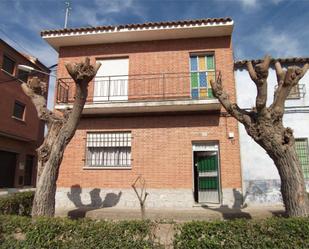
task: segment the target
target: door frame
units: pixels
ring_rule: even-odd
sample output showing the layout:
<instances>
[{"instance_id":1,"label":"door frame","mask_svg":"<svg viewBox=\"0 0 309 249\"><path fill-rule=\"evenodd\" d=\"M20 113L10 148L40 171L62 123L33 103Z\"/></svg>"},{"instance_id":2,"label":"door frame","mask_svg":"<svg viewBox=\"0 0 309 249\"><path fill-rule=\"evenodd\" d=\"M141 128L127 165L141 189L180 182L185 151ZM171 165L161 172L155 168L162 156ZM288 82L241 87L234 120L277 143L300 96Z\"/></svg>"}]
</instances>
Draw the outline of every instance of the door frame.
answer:
<instances>
[{"instance_id":1,"label":"door frame","mask_svg":"<svg viewBox=\"0 0 309 249\"><path fill-rule=\"evenodd\" d=\"M195 185L194 166L195 168L194 162L195 164L194 157L194 152L213 152L211 151L217 152L218 160L218 198L219 202L200 202L195 200L195 197L194 199L195 203L200 204L208 203L217 204L222 204L222 192L221 175L221 171L220 154L220 150L219 141L209 140L207 141L192 141L192 147L191 145L192 153L192 189L193 197L194 197L196 189L195 190ZM198 148L196 149L193 147L198 145L202 147L200 149ZM203 150L202 146L205 146Z\"/></svg>"}]
</instances>

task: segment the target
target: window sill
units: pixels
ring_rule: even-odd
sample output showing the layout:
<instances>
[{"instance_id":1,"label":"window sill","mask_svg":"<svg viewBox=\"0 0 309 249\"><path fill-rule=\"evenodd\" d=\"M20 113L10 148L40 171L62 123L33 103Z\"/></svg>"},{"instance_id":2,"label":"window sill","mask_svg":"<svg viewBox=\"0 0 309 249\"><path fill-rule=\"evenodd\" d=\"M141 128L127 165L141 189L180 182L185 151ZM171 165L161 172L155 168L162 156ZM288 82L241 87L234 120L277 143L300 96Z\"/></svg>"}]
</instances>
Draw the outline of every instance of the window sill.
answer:
<instances>
[{"instance_id":1,"label":"window sill","mask_svg":"<svg viewBox=\"0 0 309 249\"><path fill-rule=\"evenodd\" d=\"M12 73L9 72L2 68L1 67L1 71L8 75L9 76L16 79L14 75L14 72Z\"/></svg>"},{"instance_id":2,"label":"window sill","mask_svg":"<svg viewBox=\"0 0 309 249\"><path fill-rule=\"evenodd\" d=\"M14 116L12 116L12 119L16 120L24 124L26 124L25 120L19 118Z\"/></svg>"},{"instance_id":3,"label":"window sill","mask_svg":"<svg viewBox=\"0 0 309 249\"><path fill-rule=\"evenodd\" d=\"M93 167L86 166L82 168L85 170L109 170L113 169L118 170L130 170L133 168L130 166L121 166L107 167L91 166Z\"/></svg>"}]
</instances>

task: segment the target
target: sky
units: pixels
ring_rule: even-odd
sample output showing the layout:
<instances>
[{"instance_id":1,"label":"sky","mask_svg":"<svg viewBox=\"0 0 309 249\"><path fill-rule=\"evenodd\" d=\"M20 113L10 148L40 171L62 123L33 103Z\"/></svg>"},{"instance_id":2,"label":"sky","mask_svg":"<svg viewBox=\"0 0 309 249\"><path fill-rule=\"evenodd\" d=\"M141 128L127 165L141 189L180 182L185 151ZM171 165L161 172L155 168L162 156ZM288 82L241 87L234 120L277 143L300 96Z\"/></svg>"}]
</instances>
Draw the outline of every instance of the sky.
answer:
<instances>
[{"instance_id":1,"label":"sky","mask_svg":"<svg viewBox=\"0 0 309 249\"><path fill-rule=\"evenodd\" d=\"M68 21L68 27L73 27L123 24L148 22L221 17L231 17L234 21L233 43L235 60L260 58L267 54L276 57L294 57L298 56L309 57L309 0L70 0L72 7ZM36 57L48 67L57 63L57 52L46 43L40 36L40 31L63 28L65 13L65 0L0 0L0 37L18 50ZM51 107L55 79L51 78L49 101Z\"/></svg>"}]
</instances>

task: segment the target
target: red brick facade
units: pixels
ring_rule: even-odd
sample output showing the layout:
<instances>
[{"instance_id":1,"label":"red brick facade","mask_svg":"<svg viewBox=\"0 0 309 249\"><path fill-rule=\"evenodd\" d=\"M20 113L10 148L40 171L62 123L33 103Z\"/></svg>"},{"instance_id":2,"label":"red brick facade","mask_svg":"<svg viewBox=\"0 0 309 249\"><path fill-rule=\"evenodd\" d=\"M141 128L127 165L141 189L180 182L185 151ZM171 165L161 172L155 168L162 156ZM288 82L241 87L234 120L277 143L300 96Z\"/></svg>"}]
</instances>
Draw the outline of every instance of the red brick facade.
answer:
<instances>
[{"instance_id":1,"label":"red brick facade","mask_svg":"<svg viewBox=\"0 0 309 249\"><path fill-rule=\"evenodd\" d=\"M26 56L21 54L0 39L0 68L2 67L4 55L15 61L14 71L12 75L0 69L0 90L1 94L0 103L0 111L1 115L0 124L0 151L16 153L16 165L12 165L15 169L15 174L14 187L19 187L23 186L24 169L21 164L25 166L26 155L36 156L35 149L42 143L44 136L44 124L38 119L36 110L29 97L24 94L20 86L20 82L16 78L18 74L18 70L17 65L27 65L35 68L39 70L50 71L45 67L30 61ZM13 112L15 101L17 101L25 106L24 116L23 120L18 119L13 117ZM40 78L46 82L48 82L48 78L47 75L37 74ZM36 171L34 167L33 171L32 186L35 182Z\"/></svg>"},{"instance_id":2,"label":"red brick facade","mask_svg":"<svg viewBox=\"0 0 309 249\"><path fill-rule=\"evenodd\" d=\"M235 98L234 90L233 61L231 43L231 37L212 37L210 38L201 38L157 41L105 44L94 45L75 47L62 47L59 52L58 71L58 78L65 78L69 77L64 66L65 62L79 62L86 56L90 57L92 63L95 63L96 60L108 58L129 58L129 75L136 75L170 73L182 73L189 76L189 59L190 53L214 53L215 57L216 69L222 71L223 79L227 84L227 90L231 93L231 97ZM178 93L180 96L185 92L190 93L189 79L184 83L182 78L177 81L168 80L166 92ZM136 89L137 83L132 76L132 82L129 82L129 97L134 98L134 95L139 95L138 89ZM94 85L93 82L89 86L89 96L93 95L93 89ZM71 102L74 96L74 90L72 87L69 95ZM179 89L180 87L187 88L187 90ZM91 97L87 100L92 101ZM156 96L147 96L150 98Z\"/></svg>"},{"instance_id":3,"label":"red brick facade","mask_svg":"<svg viewBox=\"0 0 309 249\"><path fill-rule=\"evenodd\" d=\"M206 141L218 141L220 148L221 174L221 180L222 188L241 188L241 179L237 123L233 118L219 117L219 115L202 113L190 115L186 114L178 115L122 117L83 118L75 135L66 149L63 161L60 170L58 186L65 187L69 187L78 184L82 187L119 188L130 188L133 181L141 173L146 180L148 188L192 188L192 143ZM85 165L85 155L86 135L87 131L132 131L132 169L107 170L83 169ZM230 131L236 134L234 139L230 140L227 133Z\"/></svg>"},{"instance_id":4,"label":"red brick facade","mask_svg":"<svg viewBox=\"0 0 309 249\"><path fill-rule=\"evenodd\" d=\"M132 183L138 175L142 174L147 183L147 188L162 189L179 189L184 188L193 189L193 162L192 143L197 142L203 142L214 141L218 142L220 155L221 189L241 189L241 173L237 122L233 118L225 116L223 112L160 113L119 116L84 116L81 120L75 135L66 149L60 170L58 182L58 187L71 187L77 184L86 188L117 188L130 189ZM233 69L233 53L231 43L231 37L201 38L154 41L124 43L104 44L74 47L61 47L59 53L58 78L68 77L64 66L64 62L79 62L86 56L90 57L92 64L98 59L106 58L129 57L129 74L172 73L189 73L189 63L190 53L214 53L215 57L216 71L221 70L225 89L230 93L231 100L235 100L235 89ZM85 162L86 133L90 131L132 131L132 169L83 169ZM175 81L168 86L175 89L180 87L179 82ZM227 138L229 132L234 132L235 137L231 139ZM129 80L129 92L139 91L131 87ZM93 90L93 83L89 87L89 95Z\"/></svg>"}]
</instances>

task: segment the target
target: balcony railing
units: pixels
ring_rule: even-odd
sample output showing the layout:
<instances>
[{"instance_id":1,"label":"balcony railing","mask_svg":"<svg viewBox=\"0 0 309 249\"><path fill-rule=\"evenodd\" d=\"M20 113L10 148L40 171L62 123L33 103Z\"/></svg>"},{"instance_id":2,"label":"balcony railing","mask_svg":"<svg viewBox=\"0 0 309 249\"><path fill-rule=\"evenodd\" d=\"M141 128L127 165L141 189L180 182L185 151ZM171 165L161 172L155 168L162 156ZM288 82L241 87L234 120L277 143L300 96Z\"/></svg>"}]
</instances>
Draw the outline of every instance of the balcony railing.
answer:
<instances>
[{"instance_id":1,"label":"balcony railing","mask_svg":"<svg viewBox=\"0 0 309 249\"><path fill-rule=\"evenodd\" d=\"M290 91L289 95L287 97L288 100L295 100L299 99L304 98L304 97L306 93L306 91L305 84L298 84L294 86L293 86L291 90ZM275 90L277 90L278 86L277 84L275 87Z\"/></svg>"},{"instance_id":2,"label":"balcony railing","mask_svg":"<svg viewBox=\"0 0 309 249\"><path fill-rule=\"evenodd\" d=\"M88 88L88 94L87 103L116 102L130 102L171 100L214 99L210 85L210 82L207 82L207 76L200 85L195 74L193 77L190 73L163 73L161 74L128 75L108 76L100 76L91 81ZM65 103L71 103L74 101L75 85L71 78L59 78L57 84L57 91L56 100L58 104ZM216 72L211 72L213 78Z\"/></svg>"}]
</instances>

